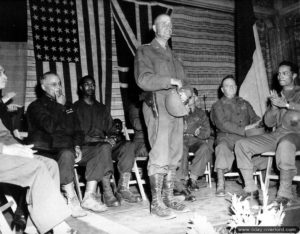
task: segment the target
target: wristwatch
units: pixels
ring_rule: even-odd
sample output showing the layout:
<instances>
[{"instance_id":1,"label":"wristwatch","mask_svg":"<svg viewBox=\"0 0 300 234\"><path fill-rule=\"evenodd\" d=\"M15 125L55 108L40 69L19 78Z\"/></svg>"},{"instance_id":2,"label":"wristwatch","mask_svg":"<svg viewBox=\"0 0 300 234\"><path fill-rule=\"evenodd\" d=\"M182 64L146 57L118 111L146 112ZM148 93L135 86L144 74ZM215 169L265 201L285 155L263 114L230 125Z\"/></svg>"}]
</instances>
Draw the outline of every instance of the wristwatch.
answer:
<instances>
[{"instance_id":1,"label":"wristwatch","mask_svg":"<svg viewBox=\"0 0 300 234\"><path fill-rule=\"evenodd\" d=\"M288 110L290 106L291 105L287 102L285 106Z\"/></svg>"}]
</instances>

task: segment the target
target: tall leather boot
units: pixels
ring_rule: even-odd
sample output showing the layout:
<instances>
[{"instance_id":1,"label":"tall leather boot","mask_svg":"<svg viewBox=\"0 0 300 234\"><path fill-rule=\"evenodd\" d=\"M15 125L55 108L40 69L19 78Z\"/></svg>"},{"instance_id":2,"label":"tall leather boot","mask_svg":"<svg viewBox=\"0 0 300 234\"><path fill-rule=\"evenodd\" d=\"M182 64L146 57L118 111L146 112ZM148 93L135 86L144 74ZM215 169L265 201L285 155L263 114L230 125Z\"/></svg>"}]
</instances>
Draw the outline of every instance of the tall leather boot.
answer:
<instances>
[{"instance_id":1,"label":"tall leather boot","mask_svg":"<svg viewBox=\"0 0 300 234\"><path fill-rule=\"evenodd\" d=\"M163 184L164 174L154 174L149 177L150 181L151 191L152 195L151 210L151 214L153 214L166 219L171 219L176 217L174 213L167 207L165 205L162 201L162 188Z\"/></svg>"},{"instance_id":2,"label":"tall leather boot","mask_svg":"<svg viewBox=\"0 0 300 234\"><path fill-rule=\"evenodd\" d=\"M274 201L273 205L281 206L279 205L281 204L285 207L291 205L291 202L293 198L292 189L292 181L295 175L296 175L296 171L294 170L282 170L281 168L280 173L280 184L276 199Z\"/></svg>"},{"instance_id":3,"label":"tall leather boot","mask_svg":"<svg viewBox=\"0 0 300 234\"><path fill-rule=\"evenodd\" d=\"M222 169L217 169L217 183L216 196L219 197L224 197L225 195L225 185L224 170Z\"/></svg>"},{"instance_id":4,"label":"tall leather boot","mask_svg":"<svg viewBox=\"0 0 300 234\"><path fill-rule=\"evenodd\" d=\"M175 198L173 194L174 184L176 174L175 170L169 170L167 174L164 176L163 185L163 201L166 206L177 211L186 212L190 211L189 210L184 204Z\"/></svg>"},{"instance_id":5,"label":"tall leather boot","mask_svg":"<svg viewBox=\"0 0 300 234\"><path fill-rule=\"evenodd\" d=\"M130 190L129 187L129 183L131 175L131 172L125 172L120 175L119 183L118 184L118 188L117 190L121 198L126 201L130 203L136 203L140 201L141 201L141 197L133 194Z\"/></svg>"},{"instance_id":6,"label":"tall leather boot","mask_svg":"<svg viewBox=\"0 0 300 234\"><path fill-rule=\"evenodd\" d=\"M106 205L106 206L111 207L115 207L120 206L120 202L118 201L113 192L112 189L110 181L111 177L111 173L107 173L103 178L102 180L103 194L103 200Z\"/></svg>"}]
</instances>

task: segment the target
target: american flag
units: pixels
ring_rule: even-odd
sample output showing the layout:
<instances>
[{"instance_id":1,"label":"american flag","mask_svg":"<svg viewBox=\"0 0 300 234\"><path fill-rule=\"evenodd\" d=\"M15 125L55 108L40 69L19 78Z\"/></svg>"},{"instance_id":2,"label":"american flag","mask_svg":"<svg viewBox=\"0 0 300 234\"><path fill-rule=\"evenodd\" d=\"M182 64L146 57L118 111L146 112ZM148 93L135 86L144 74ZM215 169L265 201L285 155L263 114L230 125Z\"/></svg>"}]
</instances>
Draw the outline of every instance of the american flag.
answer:
<instances>
[{"instance_id":1,"label":"american flag","mask_svg":"<svg viewBox=\"0 0 300 234\"><path fill-rule=\"evenodd\" d=\"M110 1L104 0L30 0L29 2L33 45L36 67L36 73L37 77L48 71L55 71L61 78L67 100L73 102L77 100L77 82L83 76L89 74L95 78L97 89L96 98L110 106L111 98L112 74L112 51L111 20Z\"/></svg>"}]
</instances>

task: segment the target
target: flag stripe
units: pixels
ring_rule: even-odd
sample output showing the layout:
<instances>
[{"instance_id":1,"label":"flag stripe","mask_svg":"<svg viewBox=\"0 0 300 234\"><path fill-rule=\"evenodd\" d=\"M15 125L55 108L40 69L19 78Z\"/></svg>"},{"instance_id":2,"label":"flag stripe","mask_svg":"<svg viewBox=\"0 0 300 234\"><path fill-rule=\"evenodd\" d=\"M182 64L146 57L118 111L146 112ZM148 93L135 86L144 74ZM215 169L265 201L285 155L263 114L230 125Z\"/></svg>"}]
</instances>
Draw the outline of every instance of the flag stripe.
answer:
<instances>
[{"instance_id":1,"label":"flag stripe","mask_svg":"<svg viewBox=\"0 0 300 234\"><path fill-rule=\"evenodd\" d=\"M127 39L131 46L131 48L137 49L137 48L140 44L137 40L135 35L126 18L117 1L116 0L112 0L112 6L113 14L116 20L119 25L120 29L124 35Z\"/></svg>"},{"instance_id":2,"label":"flag stripe","mask_svg":"<svg viewBox=\"0 0 300 234\"><path fill-rule=\"evenodd\" d=\"M114 7L113 9L113 13L115 14L113 14L115 21L117 24L123 36L123 37L126 41L133 55L135 54L135 50L137 49L134 45L129 35L128 34L129 29L130 31L130 26L129 28L125 28L117 12L114 11Z\"/></svg>"},{"instance_id":3,"label":"flag stripe","mask_svg":"<svg viewBox=\"0 0 300 234\"><path fill-rule=\"evenodd\" d=\"M65 87L65 91L66 93L65 92L66 99L70 102L72 102L72 94L70 75L69 64L65 62L62 63L63 71L63 76ZM74 92L76 92L75 89Z\"/></svg>"},{"instance_id":4,"label":"flag stripe","mask_svg":"<svg viewBox=\"0 0 300 234\"><path fill-rule=\"evenodd\" d=\"M77 0L76 3L77 16L78 26L80 45L81 71L80 77L88 74L87 65L87 57L85 47L85 33L83 19L82 7L81 2ZM79 72L79 69L78 70Z\"/></svg>"},{"instance_id":5,"label":"flag stripe","mask_svg":"<svg viewBox=\"0 0 300 234\"><path fill-rule=\"evenodd\" d=\"M77 82L78 84L77 77L81 78L79 77L81 76L77 76L77 71L76 67L77 67L75 63L69 63L69 68L71 80L70 79L71 83L71 87L72 101L74 102L78 99L77 90Z\"/></svg>"},{"instance_id":6,"label":"flag stripe","mask_svg":"<svg viewBox=\"0 0 300 234\"><path fill-rule=\"evenodd\" d=\"M141 41L141 30L140 25L139 21L140 22L139 6L136 2L135 4L135 14L136 18L135 21L136 19L135 26L136 24L137 39L139 41Z\"/></svg>"},{"instance_id":7,"label":"flag stripe","mask_svg":"<svg viewBox=\"0 0 300 234\"><path fill-rule=\"evenodd\" d=\"M101 52L100 57L101 55L101 64L102 72L100 76L99 74L99 78L101 78L101 87L98 88L101 88L101 101L104 103L106 103L105 97L106 77L106 50L105 37L106 39L104 16L104 10L103 1L99 1L98 4L99 24L99 35Z\"/></svg>"},{"instance_id":8,"label":"flag stripe","mask_svg":"<svg viewBox=\"0 0 300 234\"><path fill-rule=\"evenodd\" d=\"M43 65L42 74L46 72L50 71L50 67L49 62L43 62Z\"/></svg>"},{"instance_id":9,"label":"flag stripe","mask_svg":"<svg viewBox=\"0 0 300 234\"><path fill-rule=\"evenodd\" d=\"M149 29L148 16L148 6L142 5L139 8L140 15L144 17L141 17L139 23L137 24L140 29L141 33L141 44L149 43L150 39L149 38L149 32L151 28L151 26Z\"/></svg>"},{"instance_id":10,"label":"flag stripe","mask_svg":"<svg viewBox=\"0 0 300 234\"><path fill-rule=\"evenodd\" d=\"M98 0L93 0L94 7L95 25L96 42L97 54L97 64L95 64L97 68L97 73L98 77L97 82L98 80L98 85L97 85L99 92L99 99L101 103L102 101L102 76L101 53L100 34L99 23L98 4Z\"/></svg>"},{"instance_id":11,"label":"flag stripe","mask_svg":"<svg viewBox=\"0 0 300 234\"><path fill-rule=\"evenodd\" d=\"M62 84L63 90L63 94L66 96L65 86L64 75L63 69L62 62L56 62L56 72L60 78Z\"/></svg>"},{"instance_id":12,"label":"flag stripe","mask_svg":"<svg viewBox=\"0 0 300 234\"><path fill-rule=\"evenodd\" d=\"M90 37L91 35L89 25L89 17L84 17L83 20L84 29L85 33L85 47L86 51L87 61L88 74L93 74L92 54L91 44L91 40ZM89 15L87 2L86 0L82 0L82 14L86 16L88 16Z\"/></svg>"},{"instance_id":13,"label":"flag stripe","mask_svg":"<svg viewBox=\"0 0 300 234\"><path fill-rule=\"evenodd\" d=\"M55 62L51 61L49 63L49 71L56 73L56 66Z\"/></svg>"},{"instance_id":14,"label":"flag stripe","mask_svg":"<svg viewBox=\"0 0 300 234\"><path fill-rule=\"evenodd\" d=\"M92 73L88 73L94 77L96 86L95 94L96 96L96 98L98 101L101 94L100 94L99 90L98 69L98 57L96 53L97 53L96 36L95 37L96 32L95 25L94 10L93 1L89 0L88 3L87 8L88 6L88 12L89 26L90 36L91 56L91 61L92 69L93 67Z\"/></svg>"},{"instance_id":15,"label":"flag stripe","mask_svg":"<svg viewBox=\"0 0 300 234\"><path fill-rule=\"evenodd\" d=\"M105 103L108 109L112 108L111 107L111 99L112 79L112 37L111 18L111 12L110 3L107 1L103 1L103 5L105 22L105 27L106 31L105 38L106 46L105 44L106 52L106 77L105 96Z\"/></svg>"}]
</instances>

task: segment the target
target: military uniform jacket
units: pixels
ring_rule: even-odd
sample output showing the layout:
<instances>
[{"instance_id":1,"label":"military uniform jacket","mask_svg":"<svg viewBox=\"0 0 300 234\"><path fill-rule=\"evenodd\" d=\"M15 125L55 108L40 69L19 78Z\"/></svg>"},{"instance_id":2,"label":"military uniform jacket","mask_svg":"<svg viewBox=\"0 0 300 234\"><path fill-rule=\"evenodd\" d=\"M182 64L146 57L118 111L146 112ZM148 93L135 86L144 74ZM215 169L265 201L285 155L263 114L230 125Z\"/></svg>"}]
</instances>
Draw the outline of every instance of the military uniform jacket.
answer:
<instances>
[{"instance_id":1,"label":"military uniform jacket","mask_svg":"<svg viewBox=\"0 0 300 234\"><path fill-rule=\"evenodd\" d=\"M229 99L224 96L213 105L211 111L211 119L216 128L217 136L220 136L228 134L234 134L242 136L245 136L245 127L250 124L257 122L260 118L257 116L250 103L240 97L236 97Z\"/></svg>"},{"instance_id":2,"label":"military uniform jacket","mask_svg":"<svg viewBox=\"0 0 300 234\"><path fill-rule=\"evenodd\" d=\"M50 149L72 148L77 145L81 146L83 142L83 133L80 127L79 121L76 114L70 105L62 105L58 103L52 98L46 95L43 96L30 104L27 110L27 114L28 126L29 129L28 134L28 138L29 142L35 145L38 149L46 150Z\"/></svg>"},{"instance_id":3,"label":"military uniform jacket","mask_svg":"<svg viewBox=\"0 0 300 234\"><path fill-rule=\"evenodd\" d=\"M276 129L282 129L288 131L300 133L300 87L295 85L294 89L287 91L282 91L282 94L286 99L289 104L289 109L283 108L272 108L272 107L267 110L264 116L264 120L265 124L269 127L276 127Z\"/></svg>"},{"instance_id":4,"label":"military uniform jacket","mask_svg":"<svg viewBox=\"0 0 300 234\"><path fill-rule=\"evenodd\" d=\"M193 137L200 138L198 139L204 140L208 139L210 135L210 124L205 112L201 109L196 107L194 111L195 112L190 112L188 116L184 117L184 121L186 126L186 128L184 132L184 138ZM200 133L197 135L195 135L195 131L199 128L200 128Z\"/></svg>"},{"instance_id":5,"label":"military uniform jacket","mask_svg":"<svg viewBox=\"0 0 300 234\"><path fill-rule=\"evenodd\" d=\"M150 44L139 47L136 54L135 58L134 67L135 77L137 85L144 91L156 91L164 94L168 92L167 90L173 87L170 83L171 78L174 78L182 80L185 78L183 67L181 63L177 57L171 50L167 45L166 50L154 39Z\"/></svg>"}]
</instances>

